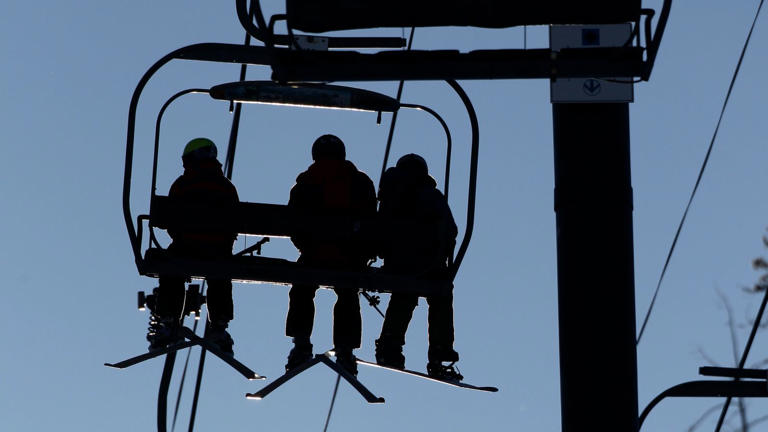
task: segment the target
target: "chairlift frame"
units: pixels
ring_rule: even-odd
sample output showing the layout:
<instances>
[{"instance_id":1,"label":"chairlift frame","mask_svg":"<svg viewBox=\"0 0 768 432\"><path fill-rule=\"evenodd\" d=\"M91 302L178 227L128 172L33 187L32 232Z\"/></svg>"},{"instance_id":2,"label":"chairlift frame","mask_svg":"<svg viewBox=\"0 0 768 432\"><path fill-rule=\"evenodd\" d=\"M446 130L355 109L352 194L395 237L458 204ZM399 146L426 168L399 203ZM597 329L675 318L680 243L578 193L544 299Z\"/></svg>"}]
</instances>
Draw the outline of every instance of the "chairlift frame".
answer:
<instances>
[{"instance_id":1,"label":"chairlift frame","mask_svg":"<svg viewBox=\"0 0 768 432\"><path fill-rule=\"evenodd\" d=\"M164 227L162 222L153 221L151 215L168 213L169 203L167 197L157 195L157 170L159 158L159 136L163 115L172 102L187 94L211 94L211 90L193 88L180 91L169 98L160 109L155 125L150 208L150 215L139 214L135 228L130 209L130 192L133 156L133 143L136 108L140 93L150 77L160 67L152 67L138 85L131 104L128 137L126 149L126 172L124 180L124 214L139 273L143 275L177 274L193 278L216 277L231 278L236 281L287 284L304 283L325 286L355 285L369 291L382 292L404 291L424 296L438 293L451 283L456 274L468 247L472 232L477 170L477 156L479 149L479 130L476 114L467 95L457 83L449 81L467 108L473 133L472 140L467 216L467 227L456 257L451 260L447 278L436 279L390 274L379 268L369 268L363 271L342 271L312 268L287 260L263 257L247 257L240 253L236 254L226 263L175 257L163 251L154 233L153 227ZM239 206L238 231L244 234L285 237L290 233L290 224L286 207L279 205L241 202ZM445 192L447 195L450 176L452 141L449 127L437 112L423 105L404 103L398 103L394 111L402 108L421 110L433 116L445 130L447 142L445 177ZM144 256L141 255L144 221L149 225L149 248ZM256 232L249 228L257 225L266 227L266 232Z\"/></svg>"}]
</instances>

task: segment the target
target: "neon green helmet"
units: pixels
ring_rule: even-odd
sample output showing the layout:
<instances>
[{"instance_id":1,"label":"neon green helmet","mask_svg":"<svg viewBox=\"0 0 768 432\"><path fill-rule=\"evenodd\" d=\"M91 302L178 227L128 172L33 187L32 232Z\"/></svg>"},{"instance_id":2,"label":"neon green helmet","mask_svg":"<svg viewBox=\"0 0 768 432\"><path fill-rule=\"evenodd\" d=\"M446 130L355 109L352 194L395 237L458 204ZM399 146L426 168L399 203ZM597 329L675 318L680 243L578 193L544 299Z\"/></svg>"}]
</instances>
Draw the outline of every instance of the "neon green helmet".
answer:
<instances>
[{"instance_id":1,"label":"neon green helmet","mask_svg":"<svg viewBox=\"0 0 768 432\"><path fill-rule=\"evenodd\" d=\"M183 160L193 160L216 159L217 155L217 149L213 141L207 138L195 138L187 143L184 149L182 157Z\"/></svg>"}]
</instances>

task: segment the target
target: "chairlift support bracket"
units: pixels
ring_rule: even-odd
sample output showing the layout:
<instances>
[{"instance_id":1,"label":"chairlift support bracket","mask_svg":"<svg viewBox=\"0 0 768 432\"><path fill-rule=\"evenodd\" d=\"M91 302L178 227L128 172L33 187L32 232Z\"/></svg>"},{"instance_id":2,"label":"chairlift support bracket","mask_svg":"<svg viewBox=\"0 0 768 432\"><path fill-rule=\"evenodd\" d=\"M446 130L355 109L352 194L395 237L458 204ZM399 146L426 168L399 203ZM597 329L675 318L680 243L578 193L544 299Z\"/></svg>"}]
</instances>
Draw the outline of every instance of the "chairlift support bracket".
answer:
<instances>
[{"instance_id":1,"label":"chairlift support bracket","mask_svg":"<svg viewBox=\"0 0 768 432\"><path fill-rule=\"evenodd\" d=\"M335 362L330 359L330 354L328 352L321 354L317 354L311 359L289 371L285 374L255 393L247 393L245 398L257 400L260 400L291 379L310 368L319 363L323 363L337 373L356 389L368 403L376 404L385 402L384 398L376 396L361 383L357 378Z\"/></svg>"}]
</instances>

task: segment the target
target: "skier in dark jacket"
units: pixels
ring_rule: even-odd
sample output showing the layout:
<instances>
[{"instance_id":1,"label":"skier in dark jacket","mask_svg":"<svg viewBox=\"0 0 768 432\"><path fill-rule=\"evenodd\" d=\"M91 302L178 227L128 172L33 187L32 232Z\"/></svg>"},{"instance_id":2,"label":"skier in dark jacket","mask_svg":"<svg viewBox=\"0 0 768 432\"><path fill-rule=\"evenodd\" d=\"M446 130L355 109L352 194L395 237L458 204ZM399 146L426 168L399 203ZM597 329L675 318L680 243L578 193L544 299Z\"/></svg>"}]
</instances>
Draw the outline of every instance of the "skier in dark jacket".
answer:
<instances>
[{"instance_id":1,"label":"skier in dark jacket","mask_svg":"<svg viewBox=\"0 0 768 432\"><path fill-rule=\"evenodd\" d=\"M384 270L394 273L433 278L447 278L448 262L454 250L457 228L446 199L436 187L436 182L428 173L426 161L418 155L408 154L399 159L396 166L387 170L382 179L379 194L380 205L378 215L380 233L379 254L384 260ZM462 376L452 366L460 358L453 348L454 339L452 285L445 292L427 297L429 345L427 370L429 375L442 379L461 380ZM376 341L376 359L379 364L400 369L405 368L405 358L402 352L407 328L418 301L418 295L406 293L392 293L380 336Z\"/></svg>"},{"instance_id":2,"label":"skier in dark jacket","mask_svg":"<svg viewBox=\"0 0 768 432\"><path fill-rule=\"evenodd\" d=\"M310 266L343 270L356 270L364 268L368 260L375 255L370 246L361 238L360 229L362 223L375 217L376 209L375 189L371 180L346 159L344 143L335 135L323 135L314 142L312 149L313 164L304 172L299 175L290 193L289 208L298 228L290 237L301 253L298 262ZM353 350L360 347L362 327L358 294L358 287L338 287L333 288L338 297L334 308L333 341L338 363L354 374L357 370ZM289 308L286 323L286 335L293 338L294 347L289 353L286 370L294 368L312 357L312 345L310 341L314 317L314 297L318 286L304 285L294 285L289 292Z\"/></svg>"},{"instance_id":3,"label":"skier in dark jacket","mask_svg":"<svg viewBox=\"0 0 768 432\"><path fill-rule=\"evenodd\" d=\"M221 165L216 158L218 153L215 144L207 138L195 138L186 145L182 157L184 173L174 181L167 196L176 212L169 223L168 232L173 241L168 248L169 253L182 257L212 259L232 256L232 247L238 233L231 228L234 208L239 201L236 188L223 174ZM155 304L150 323L150 331L146 338L150 341L150 350L162 348L178 340L178 332L183 314L185 295L184 284L187 278L177 275L160 275L159 286L155 291ZM233 316L232 283L230 279L208 279L207 301L209 325L206 338L217 344L220 349L231 354L233 341L226 329Z\"/></svg>"}]
</instances>

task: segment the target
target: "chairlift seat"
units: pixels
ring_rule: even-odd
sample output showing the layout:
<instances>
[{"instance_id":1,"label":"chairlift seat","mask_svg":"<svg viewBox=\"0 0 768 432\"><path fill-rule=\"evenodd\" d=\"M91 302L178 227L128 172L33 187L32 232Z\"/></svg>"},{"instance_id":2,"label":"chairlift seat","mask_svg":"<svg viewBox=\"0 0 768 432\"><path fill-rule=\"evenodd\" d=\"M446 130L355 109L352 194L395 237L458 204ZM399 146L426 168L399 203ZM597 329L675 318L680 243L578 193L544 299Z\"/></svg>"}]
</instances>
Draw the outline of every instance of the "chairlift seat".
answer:
<instances>
[{"instance_id":1,"label":"chairlift seat","mask_svg":"<svg viewBox=\"0 0 768 432\"><path fill-rule=\"evenodd\" d=\"M237 255L218 259L209 259L182 257L161 248L151 247L146 251L140 267L140 274L148 276L173 275L194 278L227 278L240 282L270 283L283 285L296 284L318 285L324 287L355 287L377 292L406 292L424 296L438 294L450 285L450 280L407 276L392 273L380 268L368 267L359 271L339 270L309 266L284 259L260 256ZM289 237L296 225L286 205L245 202L241 202L236 205L229 219L239 233L275 237ZM156 228L167 229L171 220L178 227L178 221L173 219L188 211L201 211L200 206L180 205L166 196L154 195L150 207L149 225ZM223 222L213 217L205 219L211 224Z\"/></svg>"},{"instance_id":2,"label":"chairlift seat","mask_svg":"<svg viewBox=\"0 0 768 432\"><path fill-rule=\"evenodd\" d=\"M245 202L240 202L230 211L223 211L217 208L207 208L192 204L182 204L175 202L167 196L155 195L151 198L149 226L167 230L172 224L182 229L186 227L185 222L189 223L189 219L182 217L186 214L193 214L200 215L196 220L204 219L209 226L231 226L233 230L241 234L275 237L289 237L294 224L286 205Z\"/></svg>"}]
</instances>

